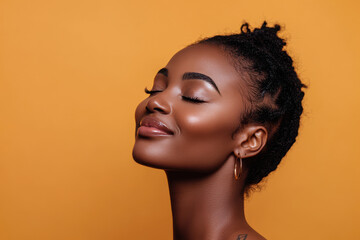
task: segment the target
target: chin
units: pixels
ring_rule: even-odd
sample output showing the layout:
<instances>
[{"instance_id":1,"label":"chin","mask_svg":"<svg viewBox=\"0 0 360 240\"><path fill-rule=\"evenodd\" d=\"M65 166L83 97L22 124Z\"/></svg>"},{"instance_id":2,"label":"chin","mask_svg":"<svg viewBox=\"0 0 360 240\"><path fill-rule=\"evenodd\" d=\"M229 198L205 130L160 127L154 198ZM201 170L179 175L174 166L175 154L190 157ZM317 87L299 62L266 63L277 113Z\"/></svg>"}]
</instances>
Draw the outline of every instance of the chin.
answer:
<instances>
[{"instance_id":1,"label":"chin","mask_svg":"<svg viewBox=\"0 0 360 240\"><path fill-rule=\"evenodd\" d=\"M175 150L174 152L173 142L172 138L167 137L149 138L151 139L145 138L137 137L134 144L132 152L133 159L138 163L142 165L158 169L175 169L180 166L175 165L179 165L176 160L172 159L178 154Z\"/></svg>"},{"instance_id":2,"label":"chin","mask_svg":"<svg viewBox=\"0 0 360 240\"><path fill-rule=\"evenodd\" d=\"M159 157L149 156L145 151L137 149L136 145L135 145L132 152L133 159L134 159L136 163L149 167L159 169L165 169L169 167L160 160Z\"/></svg>"}]
</instances>

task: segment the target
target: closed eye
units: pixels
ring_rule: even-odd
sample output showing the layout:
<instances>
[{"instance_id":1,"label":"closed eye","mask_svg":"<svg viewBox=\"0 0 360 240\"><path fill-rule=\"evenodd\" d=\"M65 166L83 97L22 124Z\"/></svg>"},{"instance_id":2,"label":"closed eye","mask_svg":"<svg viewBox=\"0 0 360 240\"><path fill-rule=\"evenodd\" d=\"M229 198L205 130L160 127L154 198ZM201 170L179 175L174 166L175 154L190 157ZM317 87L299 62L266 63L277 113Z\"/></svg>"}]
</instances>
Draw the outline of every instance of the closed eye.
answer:
<instances>
[{"instance_id":1,"label":"closed eye","mask_svg":"<svg viewBox=\"0 0 360 240\"><path fill-rule=\"evenodd\" d=\"M181 96L183 97L181 98L185 101L197 104L202 103L204 103L207 102L196 97ZM163 91L159 90L148 90L146 87L145 89L145 93L149 94L150 96L156 93L161 92Z\"/></svg>"},{"instance_id":2,"label":"closed eye","mask_svg":"<svg viewBox=\"0 0 360 240\"><path fill-rule=\"evenodd\" d=\"M207 102L196 97L192 97L182 96L182 98L184 101L188 101L189 102L198 104L200 103L204 103Z\"/></svg>"}]
</instances>

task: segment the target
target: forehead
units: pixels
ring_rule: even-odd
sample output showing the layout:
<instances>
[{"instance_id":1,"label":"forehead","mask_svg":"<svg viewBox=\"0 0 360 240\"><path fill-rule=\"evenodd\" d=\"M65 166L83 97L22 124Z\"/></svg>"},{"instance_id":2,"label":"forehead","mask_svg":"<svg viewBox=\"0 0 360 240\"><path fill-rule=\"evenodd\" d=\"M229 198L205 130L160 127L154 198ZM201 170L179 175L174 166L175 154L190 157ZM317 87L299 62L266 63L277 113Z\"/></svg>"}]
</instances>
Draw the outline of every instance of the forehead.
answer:
<instances>
[{"instance_id":1,"label":"forehead","mask_svg":"<svg viewBox=\"0 0 360 240\"><path fill-rule=\"evenodd\" d=\"M239 89L241 85L240 81L241 78L231 61L230 57L218 46L207 44L196 44L187 47L179 51L171 58L166 67L169 71L169 78L173 77L176 78L186 72L198 72L207 75L215 82L221 93L226 92L230 90Z\"/></svg>"}]
</instances>

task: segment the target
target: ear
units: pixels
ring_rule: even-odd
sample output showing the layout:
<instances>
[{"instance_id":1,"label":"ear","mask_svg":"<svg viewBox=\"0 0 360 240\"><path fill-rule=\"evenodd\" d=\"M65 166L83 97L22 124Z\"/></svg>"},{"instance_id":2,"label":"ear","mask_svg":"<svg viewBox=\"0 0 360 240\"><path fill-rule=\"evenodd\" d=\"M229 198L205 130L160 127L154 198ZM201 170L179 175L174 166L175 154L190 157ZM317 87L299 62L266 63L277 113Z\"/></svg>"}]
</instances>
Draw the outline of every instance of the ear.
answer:
<instances>
[{"instance_id":1,"label":"ear","mask_svg":"<svg viewBox=\"0 0 360 240\"><path fill-rule=\"evenodd\" d=\"M268 132L264 126L256 125L250 125L245 127L235 135L236 146L234 150L234 154L237 156L241 156L241 158L245 158L254 156L258 154L263 148L266 144L268 136Z\"/></svg>"}]
</instances>

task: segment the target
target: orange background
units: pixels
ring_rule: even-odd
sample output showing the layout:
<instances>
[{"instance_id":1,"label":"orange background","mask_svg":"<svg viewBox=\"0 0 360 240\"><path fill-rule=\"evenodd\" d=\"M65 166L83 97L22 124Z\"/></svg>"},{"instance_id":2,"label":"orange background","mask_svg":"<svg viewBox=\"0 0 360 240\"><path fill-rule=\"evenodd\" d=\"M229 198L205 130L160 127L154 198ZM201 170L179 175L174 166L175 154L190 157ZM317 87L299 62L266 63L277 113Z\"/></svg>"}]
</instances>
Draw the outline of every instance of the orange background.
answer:
<instances>
[{"instance_id":1,"label":"orange background","mask_svg":"<svg viewBox=\"0 0 360 240\"><path fill-rule=\"evenodd\" d=\"M38 0L1 0L0 5L0 240L53 240L172 239L171 211L165 174L161 171L138 165L132 160L131 151L134 140L134 110L138 102L145 97L143 89L150 86L156 71L163 66L176 51L202 37L237 31L245 19L253 26L259 26L265 18L271 24L277 22L286 26L282 35L288 39L288 49L304 82L309 85L304 102L305 111L298 140L279 167L269 178L262 191L254 194L246 202L247 217L252 226L269 239L360 239L359 221L360 217L360 149L359 145L360 123L360 31L359 2L347 0L311 0L205 1L176 1L154 0L150 1Z\"/></svg>"}]
</instances>

